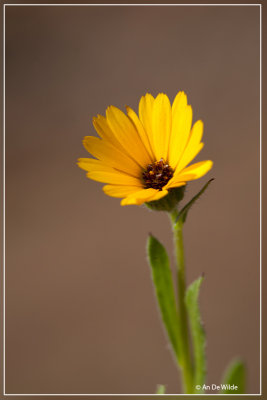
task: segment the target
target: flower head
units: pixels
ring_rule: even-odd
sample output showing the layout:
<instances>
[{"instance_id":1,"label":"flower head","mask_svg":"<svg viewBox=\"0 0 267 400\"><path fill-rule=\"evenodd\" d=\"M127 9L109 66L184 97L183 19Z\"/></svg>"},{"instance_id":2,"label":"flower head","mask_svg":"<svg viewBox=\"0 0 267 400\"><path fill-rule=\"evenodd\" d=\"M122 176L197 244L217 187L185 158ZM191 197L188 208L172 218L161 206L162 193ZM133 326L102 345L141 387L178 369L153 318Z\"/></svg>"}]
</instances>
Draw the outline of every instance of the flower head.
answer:
<instances>
[{"instance_id":1,"label":"flower head","mask_svg":"<svg viewBox=\"0 0 267 400\"><path fill-rule=\"evenodd\" d=\"M205 145L201 142L203 131L203 123L200 119L192 125L192 107L187 104L187 95L183 92L179 92L176 96L172 105L166 95L161 92L155 99L150 93L140 98L138 116L130 107L126 107L127 115L117 108L113 106L108 107L106 111L106 117L99 115L93 119L93 124L100 138L89 136L84 138L83 143L86 150L96 158L79 158L78 163L79 167L87 171L87 176L91 179L108 184L102 188L107 195L114 197L122 198L121 205L135 204L140 205L146 202L158 200L166 196L171 189L183 186L189 181L200 178L210 170L213 163L209 160L198 162L187 167Z\"/></svg>"}]
</instances>

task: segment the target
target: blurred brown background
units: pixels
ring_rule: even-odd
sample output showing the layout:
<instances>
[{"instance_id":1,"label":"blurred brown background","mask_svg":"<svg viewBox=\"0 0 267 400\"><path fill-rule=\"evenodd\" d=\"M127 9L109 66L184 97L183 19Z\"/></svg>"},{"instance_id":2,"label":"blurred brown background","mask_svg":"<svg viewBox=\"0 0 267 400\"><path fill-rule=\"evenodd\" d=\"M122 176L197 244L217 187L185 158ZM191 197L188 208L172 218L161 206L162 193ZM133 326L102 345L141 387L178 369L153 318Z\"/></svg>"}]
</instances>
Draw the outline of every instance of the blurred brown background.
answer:
<instances>
[{"instance_id":1,"label":"blurred brown background","mask_svg":"<svg viewBox=\"0 0 267 400\"><path fill-rule=\"evenodd\" d=\"M6 393L153 393L158 382L167 384L168 393L181 393L181 386L158 315L145 252L145 243L148 232L152 232L172 251L169 221L163 213L153 213L140 206L120 207L119 200L107 197L101 190L102 184L88 180L84 172L75 165L77 157L87 157L82 145L82 136L95 134L90 119L111 104L122 108L127 104L137 109L139 97L147 92L166 92L172 100L178 90L185 90L194 110L194 120L201 118L205 122L204 148L196 160L213 159L215 168L206 177L189 185L187 200L211 177L217 178L190 214L185 229L187 275L189 283L204 272L205 278L201 293L201 309L207 335L208 383L220 383L223 370L233 357L240 356L245 360L248 370L248 393L259 393L259 385L259 7L18 7L6 7Z\"/></svg>"}]
</instances>

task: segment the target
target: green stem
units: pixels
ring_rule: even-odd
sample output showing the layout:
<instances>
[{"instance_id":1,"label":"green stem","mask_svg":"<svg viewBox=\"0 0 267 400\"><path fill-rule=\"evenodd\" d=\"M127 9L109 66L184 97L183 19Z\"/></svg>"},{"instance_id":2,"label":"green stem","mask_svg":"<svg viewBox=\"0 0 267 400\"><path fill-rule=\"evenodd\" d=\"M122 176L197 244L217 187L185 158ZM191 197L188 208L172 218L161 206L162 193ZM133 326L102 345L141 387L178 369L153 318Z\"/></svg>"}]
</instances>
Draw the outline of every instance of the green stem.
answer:
<instances>
[{"instance_id":1,"label":"green stem","mask_svg":"<svg viewBox=\"0 0 267 400\"><path fill-rule=\"evenodd\" d=\"M181 360L180 365L182 372L182 378L183 382L184 390L186 394L194 393L193 380L193 371L191 358L190 353L189 335L188 322L187 312L185 302L186 285L185 268L184 254L183 237L183 223L181 218L176 222L178 214L178 211L175 210L170 213L174 237L175 255L176 258L177 274L178 302L178 309L180 321L180 332L181 354Z\"/></svg>"}]
</instances>

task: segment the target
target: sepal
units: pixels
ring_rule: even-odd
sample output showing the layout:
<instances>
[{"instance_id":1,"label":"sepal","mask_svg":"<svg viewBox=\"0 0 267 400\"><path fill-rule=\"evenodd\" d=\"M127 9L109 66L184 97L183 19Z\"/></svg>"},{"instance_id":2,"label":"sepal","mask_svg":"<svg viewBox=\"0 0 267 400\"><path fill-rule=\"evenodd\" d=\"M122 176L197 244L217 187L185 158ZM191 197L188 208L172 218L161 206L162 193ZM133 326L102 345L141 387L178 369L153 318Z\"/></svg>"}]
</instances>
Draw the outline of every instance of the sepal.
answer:
<instances>
[{"instance_id":1,"label":"sepal","mask_svg":"<svg viewBox=\"0 0 267 400\"><path fill-rule=\"evenodd\" d=\"M176 221L177 223L179 219L182 219L182 222L185 222L189 211L198 198L203 194L209 185L214 179L213 177L212 179L210 179L194 197L185 205L179 213L177 218Z\"/></svg>"},{"instance_id":2,"label":"sepal","mask_svg":"<svg viewBox=\"0 0 267 400\"><path fill-rule=\"evenodd\" d=\"M165 211L170 212L176 208L179 202L183 199L185 192L186 185L170 189L168 195L158 200L145 203L146 206L150 209L157 211Z\"/></svg>"}]
</instances>

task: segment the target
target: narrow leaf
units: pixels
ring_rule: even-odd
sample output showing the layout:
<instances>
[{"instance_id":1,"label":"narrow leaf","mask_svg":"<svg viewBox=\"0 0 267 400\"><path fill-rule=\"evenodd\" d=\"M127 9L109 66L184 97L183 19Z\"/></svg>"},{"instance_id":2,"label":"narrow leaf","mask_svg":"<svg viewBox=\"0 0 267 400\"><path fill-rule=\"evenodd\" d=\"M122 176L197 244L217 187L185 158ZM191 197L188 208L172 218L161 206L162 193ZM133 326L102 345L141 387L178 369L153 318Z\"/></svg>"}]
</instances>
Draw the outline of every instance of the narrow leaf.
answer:
<instances>
[{"instance_id":1,"label":"narrow leaf","mask_svg":"<svg viewBox=\"0 0 267 400\"><path fill-rule=\"evenodd\" d=\"M198 301L199 293L200 286L203 280L203 277L201 277L195 281L191 284L187 290L185 300L189 318L189 322L191 330L193 346L194 360L194 387L199 386L203 386L205 382L206 370L205 347L205 334L203 326L201 322L200 312L199 307ZM201 393L198 389L196 393Z\"/></svg>"},{"instance_id":2,"label":"narrow leaf","mask_svg":"<svg viewBox=\"0 0 267 400\"><path fill-rule=\"evenodd\" d=\"M245 392L245 367L243 362L239 360L234 360L229 366L226 371L224 376L222 385L221 386L221 394L244 394Z\"/></svg>"},{"instance_id":3,"label":"narrow leaf","mask_svg":"<svg viewBox=\"0 0 267 400\"><path fill-rule=\"evenodd\" d=\"M165 385L157 385L156 394L164 394L166 393L166 389Z\"/></svg>"},{"instance_id":4,"label":"narrow leaf","mask_svg":"<svg viewBox=\"0 0 267 400\"><path fill-rule=\"evenodd\" d=\"M169 259L166 251L163 245L154 237L150 234L147 244L147 253L152 272L152 278L154 283L156 295L163 322L164 324L175 354L179 360L179 347L178 343L179 331L179 323L177 311L171 271L169 263Z\"/></svg>"},{"instance_id":5,"label":"narrow leaf","mask_svg":"<svg viewBox=\"0 0 267 400\"><path fill-rule=\"evenodd\" d=\"M202 195L209 185L214 179L213 177L212 179L210 179L196 195L185 205L179 213L177 218L176 223L181 217L182 219L182 221L185 222L187 217L188 212L193 205L200 196Z\"/></svg>"}]
</instances>

